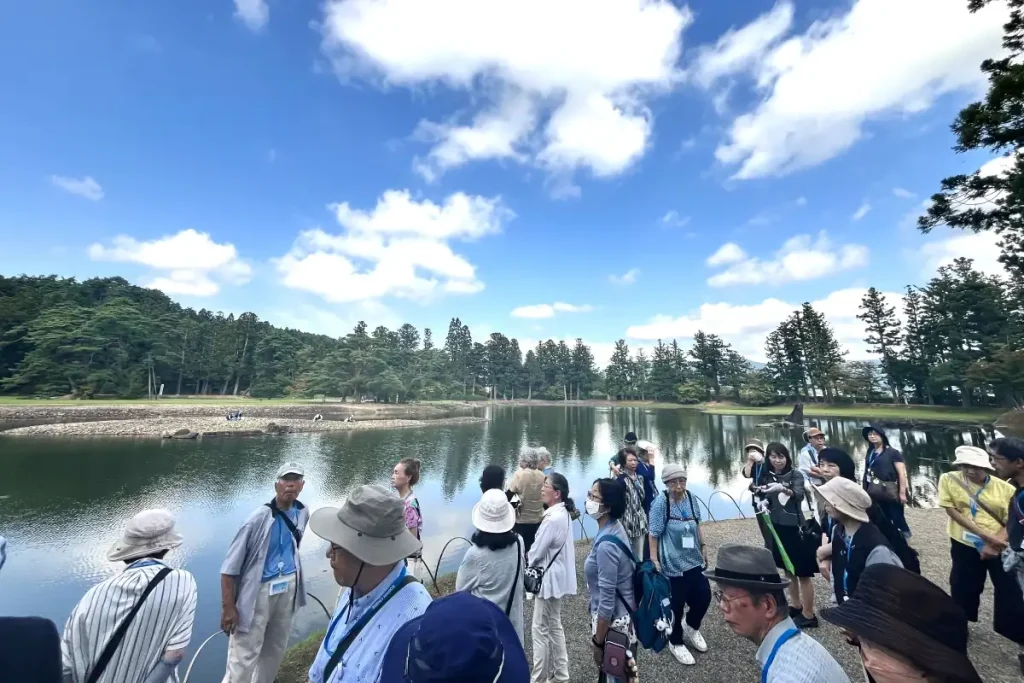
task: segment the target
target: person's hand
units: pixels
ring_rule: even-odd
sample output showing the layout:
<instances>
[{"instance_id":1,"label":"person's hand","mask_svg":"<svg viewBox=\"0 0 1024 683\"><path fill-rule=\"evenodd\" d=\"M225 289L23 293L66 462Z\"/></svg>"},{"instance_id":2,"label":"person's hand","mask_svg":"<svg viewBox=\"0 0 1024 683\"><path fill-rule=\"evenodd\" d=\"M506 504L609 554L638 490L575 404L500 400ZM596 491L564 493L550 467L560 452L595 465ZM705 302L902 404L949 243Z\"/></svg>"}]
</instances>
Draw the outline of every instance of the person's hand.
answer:
<instances>
[{"instance_id":1,"label":"person's hand","mask_svg":"<svg viewBox=\"0 0 1024 683\"><path fill-rule=\"evenodd\" d=\"M592 640L592 649L593 659L595 663L598 667L602 666L604 658L604 652L603 648L599 646Z\"/></svg>"},{"instance_id":2,"label":"person's hand","mask_svg":"<svg viewBox=\"0 0 1024 683\"><path fill-rule=\"evenodd\" d=\"M986 543L980 550L980 555L981 559L985 560L990 559L997 557L1001 554L1001 551L996 549L992 546Z\"/></svg>"},{"instance_id":3,"label":"person's hand","mask_svg":"<svg viewBox=\"0 0 1024 683\"><path fill-rule=\"evenodd\" d=\"M824 578L828 581L831 581L831 563L829 559L819 560L818 565L819 572L823 578Z\"/></svg>"},{"instance_id":4,"label":"person's hand","mask_svg":"<svg viewBox=\"0 0 1024 683\"><path fill-rule=\"evenodd\" d=\"M638 683L639 679L638 675L637 664L635 657L628 657L626 667L627 675L627 683Z\"/></svg>"},{"instance_id":5,"label":"person's hand","mask_svg":"<svg viewBox=\"0 0 1024 683\"><path fill-rule=\"evenodd\" d=\"M991 546L994 551L1001 552L1008 545L1005 539L990 534L982 534L982 537L987 546Z\"/></svg>"},{"instance_id":6,"label":"person's hand","mask_svg":"<svg viewBox=\"0 0 1024 683\"><path fill-rule=\"evenodd\" d=\"M762 489L765 494L771 494L780 493L786 490L784 485L776 482L766 486Z\"/></svg>"},{"instance_id":7,"label":"person's hand","mask_svg":"<svg viewBox=\"0 0 1024 683\"><path fill-rule=\"evenodd\" d=\"M820 478L823 477L823 471L818 467L812 467L808 470L812 476Z\"/></svg>"},{"instance_id":8,"label":"person's hand","mask_svg":"<svg viewBox=\"0 0 1024 683\"><path fill-rule=\"evenodd\" d=\"M701 546L700 551L704 565L707 567L709 566L708 553L706 546Z\"/></svg>"},{"instance_id":9,"label":"person's hand","mask_svg":"<svg viewBox=\"0 0 1024 683\"><path fill-rule=\"evenodd\" d=\"M237 627L239 615L236 606L232 604L223 607L222 612L221 627L224 632L229 635L232 635Z\"/></svg>"},{"instance_id":10,"label":"person's hand","mask_svg":"<svg viewBox=\"0 0 1024 683\"><path fill-rule=\"evenodd\" d=\"M660 573L662 569L660 561L656 559L652 559L652 561L654 565L656 570Z\"/></svg>"},{"instance_id":11,"label":"person's hand","mask_svg":"<svg viewBox=\"0 0 1024 683\"><path fill-rule=\"evenodd\" d=\"M823 546L819 546L816 551L816 560L820 563L829 559L830 559L830 549Z\"/></svg>"},{"instance_id":12,"label":"person's hand","mask_svg":"<svg viewBox=\"0 0 1024 683\"><path fill-rule=\"evenodd\" d=\"M908 499L907 493L905 490L901 490L899 494L899 499L902 504L906 504Z\"/></svg>"}]
</instances>

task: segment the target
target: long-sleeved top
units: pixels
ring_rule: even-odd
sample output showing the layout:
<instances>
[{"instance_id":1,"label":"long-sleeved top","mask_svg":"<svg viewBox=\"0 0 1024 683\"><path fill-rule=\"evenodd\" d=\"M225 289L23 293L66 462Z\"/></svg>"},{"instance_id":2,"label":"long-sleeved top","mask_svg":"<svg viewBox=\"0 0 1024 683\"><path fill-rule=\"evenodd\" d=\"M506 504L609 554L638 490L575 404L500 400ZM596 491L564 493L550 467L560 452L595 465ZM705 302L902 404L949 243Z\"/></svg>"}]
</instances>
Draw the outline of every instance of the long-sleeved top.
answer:
<instances>
[{"instance_id":1,"label":"long-sleeved top","mask_svg":"<svg viewBox=\"0 0 1024 683\"><path fill-rule=\"evenodd\" d=\"M642 460L638 460L637 469L637 475L643 479L644 487L644 493L643 508L646 514L649 514L652 505L658 493L658 489L655 480L655 468Z\"/></svg>"},{"instance_id":2,"label":"long-sleeved top","mask_svg":"<svg viewBox=\"0 0 1024 683\"><path fill-rule=\"evenodd\" d=\"M781 644L767 674L764 679L768 683L850 683L850 679L842 668L823 646L812 637L798 630L792 619L786 618L770 630L756 652L756 657L763 670L775 645L784 634L791 629L797 631L796 635Z\"/></svg>"},{"instance_id":3,"label":"long-sleeved top","mask_svg":"<svg viewBox=\"0 0 1024 683\"><path fill-rule=\"evenodd\" d=\"M394 634L406 623L424 613L431 600L429 594L422 584L414 583L402 587L384 604L353 640L329 679L324 679L324 671L332 655L350 630L356 626L364 615L386 596L393 586L397 585L407 575L404 563L399 562L378 586L365 595L355 599L349 612L349 595L351 588L346 589L339 598L327 632L308 674L311 683L376 683L380 675L384 654Z\"/></svg>"},{"instance_id":4,"label":"long-sleeved top","mask_svg":"<svg viewBox=\"0 0 1024 683\"><path fill-rule=\"evenodd\" d=\"M772 493L767 496L769 503L769 515L773 524L779 526L800 526L803 521L803 515L800 507L805 494L804 479L803 475L798 469L792 469L784 474L777 474L769 469L763 473L758 485L770 485L776 483L782 484L791 490L792 494L784 505L781 501L778 493Z\"/></svg>"},{"instance_id":5,"label":"long-sleeved top","mask_svg":"<svg viewBox=\"0 0 1024 683\"><path fill-rule=\"evenodd\" d=\"M598 540L607 535L613 535L630 547L630 541L626 531L619 521L613 521L600 529L594 540L594 545L584 564L584 572L589 594L589 612L610 622L629 613L619 598L619 593L632 609L635 605L633 582L635 565L628 555L614 542L608 541L598 544Z\"/></svg>"},{"instance_id":6,"label":"long-sleeved top","mask_svg":"<svg viewBox=\"0 0 1024 683\"><path fill-rule=\"evenodd\" d=\"M545 569L540 592L537 596L544 599L560 598L566 595L576 595L577 585L574 544L571 529L571 521L563 503L558 503L545 511L529 554L529 566Z\"/></svg>"},{"instance_id":7,"label":"long-sleeved top","mask_svg":"<svg viewBox=\"0 0 1024 683\"><path fill-rule=\"evenodd\" d=\"M237 628L239 632L247 633L251 626L261 585L270 542L271 530L276 521L269 507L262 505L251 514L241 527L233 539L221 568L220 574L237 577L236 608L239 616ZM293 547L296 575L295 610L306 605L305 579L298 547L293 535L288 533ZM309 516L308 511L304 506L300 508L296 528L304 533Z\"/></svg>"},{"instance_id":8,"label":"long-sleeved top","mask_svg":"<svg viewBox=\"0 0 1024 683\"><path fill-rule=\"evenodd\" d=\"M541 491L545 478L544 472L534 469L519 469L514 475L508 486L508 490L519 495L521 503L517 520L520 524L534 524L540 522L544 512L541 496Z\"/></svg>"},{"instance_id":9,"label":"long-sleeved top","mask_svg":"<svg viewBox=\"0 0 1024 683\"><path fill-rule=\"evenodd\" d=\"M493 550L475 545L470 546L463 558L458 571L455 591L468 591L477 596L490 601L496 605L504 612L508 604L510 592L514 590L509 617L521 641L525 643L523 627L524 572L527 566L523 551L524 546L520 538L515 544L499 550ZM517 553L519 563L517 576ZM513 580L517 581L513 587Z\"/></svg>"},{"instance_id":10,"label":"long-sleeved top","mask_svg":"<svg viewBox=\"0 0 1024 683\"><path fill-rule=\"evenodd\" d=\"M698 526L701 520L699 506L694 506L691 496L685 494L680 501L671 500L667 492L655 498L650 511L650 536L659 540L659 559L663 573L670 577L681 577L686 571L704 565L700 549Z\"/></svg>"},{"instance_id":11,"label":"long-sleeved top","mask_svg":"<svg viewBox=\"0 0 1024 683\"><path fill-rule=\"evenodd\" d=\"M197 587L193 574L181 569L173 569L149 595L132 622L104 672L99 679L100 683L142 683L162 658L165 651L186 648L191 638L197 601ZM111 636L132 609L155 575L167 566L161 560L145 559L129 565L123 572L100 583L90 589L72 611L65 626L62 642L63 677L75 683L84 683ZM257 569L262 572L262 562Z\"/></svg>"},{"instance_id":12,"label":"long-sleeved top","mask_svg":"<svg viewBox=\"0 0 1024 683\"><path fill-rule=\"evenodd\" d=\"M812 444L808 444L798 453L798 468L804 477L806 486L820 486L824 484L824 480L820 477L812 476L810 470L814 468L818 467L818 452Z\"/></svg>"},{"instance_id":13,"label":"long-sleeved top","mask_svg":"<svg viewBox=\"0 0 1024 683\"><path fill-rule=\"evenodd\" d=\"M648 519L643 505L644 497L644 479L638 475L631 477L628 473L624 473L617 478L626 487L626 508L625 513L621 521L630 537L635 538L643 536L648 533Z\"/></svg>"}]
</instances>

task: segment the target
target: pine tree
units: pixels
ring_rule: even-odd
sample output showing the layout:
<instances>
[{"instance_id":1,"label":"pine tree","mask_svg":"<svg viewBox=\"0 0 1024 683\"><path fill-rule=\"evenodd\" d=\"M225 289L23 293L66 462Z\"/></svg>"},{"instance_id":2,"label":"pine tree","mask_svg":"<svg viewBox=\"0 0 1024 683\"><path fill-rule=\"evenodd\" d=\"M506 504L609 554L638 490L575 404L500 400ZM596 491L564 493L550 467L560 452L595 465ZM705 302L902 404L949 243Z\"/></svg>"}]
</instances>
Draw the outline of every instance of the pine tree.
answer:
<instances>
[{"instance_id":1,"label":"pine tree","mask_svg":"<svg viewBox=\"0 0 1024 683\"><path fill-rule=\"evenodd\" d=\"M608 395L617 398L629 398L632 394L631 374L632 366L628 345L621 339L615 342L614 350L605 373L605 389Z\"/></svg>"},{"instance_id":2,"label":"pine tree","mask_svg":"<svg viewBox=\"0 0 1024 683\"><path fill-rule=\"evenodd\" d=\"M861 310L857 317L865 323L867 335L864 340L872 352L881 355L882 371L889 385L894 402L901 398L902 388L898 376L897 361L899 350L901 326L895 314L895 307L887 305L885 297L876 288L872 287L862 297Z\"/></svg>"}]
</instances>

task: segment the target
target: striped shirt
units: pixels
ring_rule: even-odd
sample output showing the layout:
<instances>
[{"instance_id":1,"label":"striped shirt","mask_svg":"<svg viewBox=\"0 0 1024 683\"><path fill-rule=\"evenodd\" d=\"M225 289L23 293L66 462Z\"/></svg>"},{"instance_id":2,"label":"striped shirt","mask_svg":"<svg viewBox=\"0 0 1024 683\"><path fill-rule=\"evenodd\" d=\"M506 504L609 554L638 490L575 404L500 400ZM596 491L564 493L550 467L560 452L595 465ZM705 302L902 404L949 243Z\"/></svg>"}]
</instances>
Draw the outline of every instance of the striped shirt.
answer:
<instances>
[{"instance_id":1,"label":"striped shirt","mask_svg":"<svg viewBox=\"0 0 1024 683\"><path fill-rule=\"evenodd\" d=\"M98 683L142 683L162 657L165 650L183 649L188 645L192 632L197 600L197 586L192 574L184 570L174 569L150 594L135 617ZM132 564L121 573L104 581L90 589L72 611L64 630L62 644L63 672L66 680L84 683L111 636L132 609L152 579L165 565L158 560L147 559Z\"/></svg>"},{"instance_id":2,"label":"striped shirt","mask_svg":"<svg viewBox=\"0 0 1024 683\"><path fill-rule=\"evenodd\" d=\"M816 640L805 633L801 632L780 646L765 679L769 683L850 683L849 677L827 650ZM791 618L787 618L771 629L757 650L756 657L763 670L776 643L785 632L796 627Z\"/></svg>"},{"instance_id":3,"label":"striped shirt","mask_svg":"<svg viewBox=\"0 0 1024 683\"><path fill-rule=\"evenodd\" d=\"M649 534L659 540L659 555L663 573L669 577L680 577L690 570L704 565L703 556L701 552L698 526L701 521L699 509L694 509L691 495L685 495L681 501L669 501L669 493L657 496L650 509Z\"/></svg>"}]
</instances>

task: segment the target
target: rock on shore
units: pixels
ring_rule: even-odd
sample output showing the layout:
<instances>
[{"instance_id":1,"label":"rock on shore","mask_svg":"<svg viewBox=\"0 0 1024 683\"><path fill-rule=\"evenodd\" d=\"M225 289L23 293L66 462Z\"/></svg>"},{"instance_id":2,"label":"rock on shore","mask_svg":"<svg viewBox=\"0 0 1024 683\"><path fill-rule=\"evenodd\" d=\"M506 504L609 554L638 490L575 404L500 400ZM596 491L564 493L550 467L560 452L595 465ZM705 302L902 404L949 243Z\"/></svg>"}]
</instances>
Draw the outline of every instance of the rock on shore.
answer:
<instances>
[{"instance_id":1,"label":"rock on shore","mask_svg":"<svg viewBox=\"0 0 1024 683\"><path fill-rule=\"evenodd\" d=\"M276 434L292 432L324 432L403 428L474 423L485 420L478 417L457 417L425 420L403 419L381 419L350 421L298 419L277 417L247 417L238 421L229 421L222 417L185 415L46 424L22 427L0 432L0 435L58 437L88 436L160 438L170 434L172 438L190 438L193 432L199 437L242 436L271 433ZM181 431L181 436L172 436Z\"/></svg>"}]
</instances>

